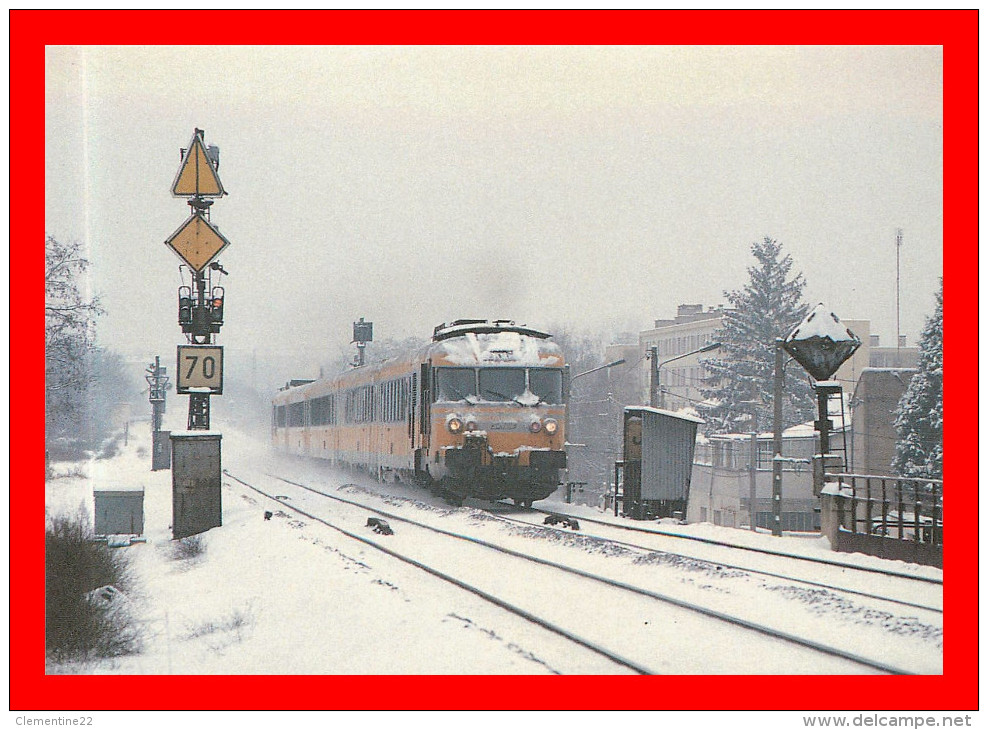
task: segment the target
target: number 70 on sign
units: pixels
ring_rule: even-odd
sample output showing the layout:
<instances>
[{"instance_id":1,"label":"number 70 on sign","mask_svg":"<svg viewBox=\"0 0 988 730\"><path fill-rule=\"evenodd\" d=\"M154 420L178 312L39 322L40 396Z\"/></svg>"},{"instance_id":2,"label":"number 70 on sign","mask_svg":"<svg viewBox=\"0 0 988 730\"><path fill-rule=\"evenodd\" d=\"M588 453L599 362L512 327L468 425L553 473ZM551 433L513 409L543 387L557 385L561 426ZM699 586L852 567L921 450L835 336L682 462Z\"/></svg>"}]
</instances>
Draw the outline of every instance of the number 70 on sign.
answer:
<instances>
[{"instance_id":1,"label":"number 70 on sign","mask_svg":"<svg viewBox=\"0 0 988 730\"><path fill-rule=\"evenodd\" d=\"M177 349L177 372L176 393L185 394L196 392L207 392L211 394L222 394L223 374L223 346L203 345L179 345Z\"/></svg>"}]
</instances>

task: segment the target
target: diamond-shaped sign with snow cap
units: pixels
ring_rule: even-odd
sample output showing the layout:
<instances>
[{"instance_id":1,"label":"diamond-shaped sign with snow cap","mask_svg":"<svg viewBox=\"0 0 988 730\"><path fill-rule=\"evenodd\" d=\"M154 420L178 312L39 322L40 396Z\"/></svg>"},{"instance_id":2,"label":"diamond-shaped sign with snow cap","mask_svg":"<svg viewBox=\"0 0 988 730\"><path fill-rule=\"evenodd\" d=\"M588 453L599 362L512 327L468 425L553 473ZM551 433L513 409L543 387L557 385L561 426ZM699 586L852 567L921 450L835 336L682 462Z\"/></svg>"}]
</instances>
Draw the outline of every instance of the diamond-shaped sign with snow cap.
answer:
<instances>
[{"instance_id":1,"label":"diamond-shaped sign with snow cap","mask_svg":"<svg viewBox=\"0 0 988 730\"><path fill-rule=\"evenodd\" d=\"M860 339L844 325L840 322L839 318L821 302L784 339L783 348L817 380L823 381L829 380L841 365L857 350L861 343Z\"/></svg>"}]
</instances>

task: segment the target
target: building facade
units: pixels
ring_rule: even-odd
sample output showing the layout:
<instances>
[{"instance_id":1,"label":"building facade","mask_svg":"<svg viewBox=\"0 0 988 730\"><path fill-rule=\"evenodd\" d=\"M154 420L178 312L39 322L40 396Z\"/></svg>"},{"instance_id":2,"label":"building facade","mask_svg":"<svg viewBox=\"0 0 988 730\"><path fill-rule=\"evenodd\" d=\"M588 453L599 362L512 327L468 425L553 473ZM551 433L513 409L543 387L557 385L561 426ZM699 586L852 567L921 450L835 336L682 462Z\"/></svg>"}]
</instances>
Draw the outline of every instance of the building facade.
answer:
<instances>
[{"instance_id":1,"label":"building facade","mask_svg":"<svg viewBox=\"0 0 988 730\"><path fill-rule=\"evenodd\" d=\"M906 346L906 335L900 335L898 346L882 346L878 335L871 335L870 348L869 366L875 368L901 368L914 369L918 367L919 357L919 346Z\"/></svg>"},{"instance_id":2,"label":"building facade","mask_svg":"<svg viewBox=\"0 0 988 730\"><path fill-rule=\"evenodd\" d=\"M880 475L888 474L895 454L896 433L894 425L895 413L899 402L916 370L912 368L873 368L863 370L850 402L852 413L851 423L852 433L848 470L853 473Z\"/></svg>"},{"instance_id":3,"label":"building facade","mask_svg":"<svg viewBox=\"0 0 988 730\"><path fill-rule=\"evenodd\" d=\"M687 522L706 522L725 527L750 527L753 507L755 526L771 530L773 513L773 477L774 443L771 433L753 435L733 434L713 436L697 444L691 481L687 518ZM813 494L811 459L817 449L817 440L811 428L795 427L784 434L782 452L785 461L782 466L781 528L785 531L812 532L820 529L819 501Z\"/></svg>"},{"instance_id":4,"label":"building facade","mask_svg":"<svg viewBox=\"0 0 988 730\"><path fill-rule=\"evenodd\" d=\"M655 406L675 410L695 405L702 400L701 388L707 375L706 369L700 362L701 358L716 357L716 352L689 354L715 342L715 333L722 325L722 319L725 311L723 307L709 308L705 311L702 304L680 304L675 318L656 320L652 329L642 331L639 335L639 346L643 356L655 351L658 362L658 382L659 401ZM643 367L645 387L644 403L649 401L651 364L646 360Z\"/></svg>"},{"instance_id":5,"label":"building facade","mask_svg":"<svg viewBox=\"0 0 988 730\"><path fill-rule=\"evenodd\" d=\"M717 358L718 352L694 353L698 350L717 341L717 333L723 325L724 315L729 311L722 306L704 308L703 304L680 304L675 318L655 320L654 327L639 333L639 347L642 357L647 356L655 348L659 365L659 406L673 410L694 406L703 399L701 390L709 373L702 363L704 359ZM833 379L841 383L847 393L853 390L862 371L872 365L871 346L878 339L871 336L869 320L844 320L845 325L862 341L861 346L838 370ZM640 377L643 387L643 402L649 403L650 365L647 360L643 360ZM787 333L783 332L778 335L783 338Z\"/></svg>"}]
</instances>

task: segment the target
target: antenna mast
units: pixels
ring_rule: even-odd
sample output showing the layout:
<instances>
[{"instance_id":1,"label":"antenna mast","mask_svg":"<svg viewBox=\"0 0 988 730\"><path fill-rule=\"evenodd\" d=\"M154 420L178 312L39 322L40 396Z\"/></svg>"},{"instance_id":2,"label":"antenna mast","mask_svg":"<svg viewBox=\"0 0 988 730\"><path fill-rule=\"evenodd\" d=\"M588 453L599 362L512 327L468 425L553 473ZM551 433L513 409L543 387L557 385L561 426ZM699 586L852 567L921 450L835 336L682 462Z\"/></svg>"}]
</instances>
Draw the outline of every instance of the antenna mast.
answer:
<instances>
[{"instance_id":1,"label":"antenna mast","mask_svg":"<svg viewBox=\"0 0 988 730\"><path fill-rule=\"evenodd\" d=\"M896 365L900 366L900 345L901 341L900 326L900 251L902 243L903 232L900 228L896 230Z\"/></svg>"}]
</instances>

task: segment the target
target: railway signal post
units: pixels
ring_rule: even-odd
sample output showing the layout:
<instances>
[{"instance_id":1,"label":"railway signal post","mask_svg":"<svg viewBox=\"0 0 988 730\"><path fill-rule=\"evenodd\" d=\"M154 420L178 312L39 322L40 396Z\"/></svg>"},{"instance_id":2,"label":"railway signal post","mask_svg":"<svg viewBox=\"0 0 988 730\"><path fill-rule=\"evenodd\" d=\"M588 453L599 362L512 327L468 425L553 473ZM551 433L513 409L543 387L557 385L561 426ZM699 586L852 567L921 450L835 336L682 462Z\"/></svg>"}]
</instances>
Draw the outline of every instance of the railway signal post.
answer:
<instances>
[{"instance_id":1,"label":"railway signal post","mask_svg":"<svg viewBox=\"0 0 988 730\"><path fill-rule=\"evenodd\" d=\"M145 379L149 386L149 399L152 409L152 471L171 468L171 455L169 445L169 433L161 430L162 418L165 411L167 389L171 387L167 373L167 368L160 365L160 357L156 356L155 361L146 368Z\"/></svg>"},{"instance_id":2,"label":"railway signal post","mask_svg":"<svg viewBox=\"0 0 988 730\"><path fill-rule=\"evenodd\" d=\"M184 262L181 268L190 271L190 282L178 288L178 322L188 342L177 347L176 393L189 395L188 432L171 433L173 488L173 537L180 538L199 533L222 524L220 434L210 430L210 396L222 394L223 374L223 348L214 342L224 321L225 289L219 282L227 273L216 258L230 243L210 221L210 211L215 199L227 195L218 176L219 148L205 145L203 130L196 129L188 147L181 150L181 163L171 189L173 196L186 198L192 214L164 243Z\"/></svg>"},{"instance_id":3,"label":"railway signal post","mask_svg":"<svg viewBox=\"0 0 988 730\"><path fill-rule=\"evenodd\" d=\"M353 364L355 368L365 366L365 351L367 343L373 341L373 322L365 322L363 317L359 317L359 321L353 323L353 339L351 344L356 343L357 347L357 356Z\"/></svg>"}]
</instances>

